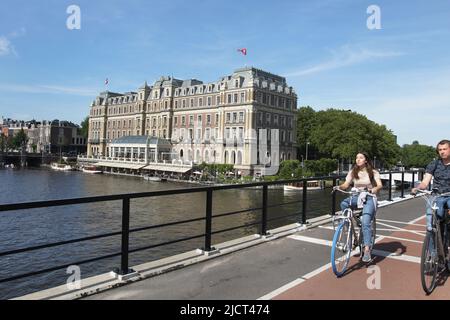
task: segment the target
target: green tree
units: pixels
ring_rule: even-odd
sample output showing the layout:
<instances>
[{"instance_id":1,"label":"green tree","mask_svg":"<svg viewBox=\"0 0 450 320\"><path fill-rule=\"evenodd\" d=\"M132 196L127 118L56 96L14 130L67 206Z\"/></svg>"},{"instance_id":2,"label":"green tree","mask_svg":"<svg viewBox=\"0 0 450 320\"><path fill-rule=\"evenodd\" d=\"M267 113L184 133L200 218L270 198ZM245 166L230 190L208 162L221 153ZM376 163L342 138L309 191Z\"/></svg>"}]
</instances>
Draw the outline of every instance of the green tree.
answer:
<instances>
[{"instance_id":1,"label":"green tree","mask_svg":"<svg viewBox=\"0 0 450 320\"><path fill-rule=\"evenodd\" d=\"M324 176L329 175L334 171L338 168L337 167L338 163L336 159L332 159L322 158L318 160L309 160L305 162L305 166L307 170L311 172L316 176Z\"/></svg>"},{"instance_id":2,"label":"green tree","mask_svg":"<svg viewBox=\"0 0 450 320\"><path fill-rule=\"evenodd\" d=\"M306 106L300 108L297 112L297 136L298 154L303 155L306 159L306 143L311 141L311 134L314 128L317 124L316 117L316 112L310 106ZM309 145L309 148L314 148L314 145Z\"/></svg>"},{"instance_id":3,"label":"green tree","mask_svg":"<svg viewBox=\"0 0 450 320\"><path fill-rule=\"evenodd\" d=\"M88 137L89 129L89 116L87 116L81 123L80 128L81 126L80 133L84 138L86 138Z\"/></svg>"},{"instance_id":4,"label":"green tree","mask_svg":"<svg viewBox=\"0 0 450 320\"><path fill-rule=\"evenodd\" d=\"M0 133L0 153L3 153L7 151L7 137L2 133Z\"/></svg>"},{"instance_id":5,"label":"green tree","mask_svg":"<svg viewBox=\"0 0 450 320\"><path fill-rule=\"evenodd\" d=\"M12 144L15 149L23 151L24 150L29 139L23 128L21 128L21 130L15 135L14 136L12 140Z\"/></svg>"},{"instance_id":6,"label":"green tree","mask_svg":"<svg viewBox=\"0 0 450 320\"><path fill-rule=\"evenodd\" d=\"M402 146L401 154L401 158L402 164L408 167L424 167L430 162L437 157L437 155L434 147L426 145L421 145L418 141L414 141L411 145L406 144Z\"/></svg>"},{"instance_id":7,"label":"green tree","mask_svg":"<svg viewBox=\"0 0 450 320\"><path fill-rule=\"evenodd\" d=\"M384 125L379 125L360 114L347 110L328 109L324 111L320 111L316 113L316 124L311 133L311 142L317 148L319 152L330 158L337 159L346 159L352 163L356 154L361 151L368 152L370 157L375 157L381 161L384 165L389 166L395 164L398 160L400 152L400 148L396 142L396 138L391 131L387 129Z\"/></svg>"}]
</instances>

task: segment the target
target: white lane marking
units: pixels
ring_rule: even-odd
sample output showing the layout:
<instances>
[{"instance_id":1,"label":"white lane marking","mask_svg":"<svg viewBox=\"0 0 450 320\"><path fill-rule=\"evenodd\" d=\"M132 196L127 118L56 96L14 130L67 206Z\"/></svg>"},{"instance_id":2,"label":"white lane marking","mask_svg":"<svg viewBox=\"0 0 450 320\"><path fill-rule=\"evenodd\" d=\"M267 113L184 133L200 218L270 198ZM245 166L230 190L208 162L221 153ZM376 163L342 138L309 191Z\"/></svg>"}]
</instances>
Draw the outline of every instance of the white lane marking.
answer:
<instances>
[{"instance_id":1,"label":"white lane marking","mask_svg":"<svg viewBox=\"0 0 450 320\"><path fill-rule=\"evenodd\" d=\"M279 288L257 299L258 300L269 300L294 287L307 280L301 278L297 278L299 279L294 280Z\"/></svg>"},{"instance_id":2,"label":"white lane marking","mask_svg":"<svg viewBox=\"0 0 450 320\"><path fill-rule=\"evenodd\" d=\"M395 231L408 232L422 236L423 236L422 232L426 232L426 230L420 231L422 230L410 230L402 228L401 228L387 224L379 222L377 222L377 226L378 224L380 225L392 228L393 229L395 229L391 231Z\"/></svg>"},{"instance_id":3,"label":"white lane marking","mask_svg":"<svg viewBox=\"0 0 450 320\"><path fill-rule=\"evenodd\" d=\"M417 226L426 227L426 225L424 224L417 224L408 222L396 221L394 220L380 219L377 218L377 222L380 221L384 222L388 222L402 224Z\"/></svg>"},{"instance_id":4,"label":"white lane marking","mask_svg":"<svg viewBox=\"0 0 450 320\"><path fill-rule=\"evenodd\" d=\"M408 255L400 254L393 252L389 252L382 250L373 249L372 254L373 252L373 255L381 256L398 260L409 262L420 263L421 258L419 257L412 256Z\"/></svg>"},{"instance_id":5,"label":"white lane marking","mask_svg":"<svg viewBox=\"0 0 450 320\"><path fill-rule=\"evenodd\" d=\"M312 243L324 245L328 246L332 246L332 241L321 239L304 236L298 235L290 235L292 236L288 236L288 238Z\"/></svg>"},{"instance_id":6,"label":"white lane marking","mask_svg":"<svg viewBox=\"0 0 450 320\"><path fill-rule=\"evenodd\" d=\"M402 238L390 236L386 236L386 235L382 237L391 239L404 241L418 243L422 244L424 242L422 241L417 240ZM386 231L388 231L387 228Z\"/></svg>"}]
</instances>

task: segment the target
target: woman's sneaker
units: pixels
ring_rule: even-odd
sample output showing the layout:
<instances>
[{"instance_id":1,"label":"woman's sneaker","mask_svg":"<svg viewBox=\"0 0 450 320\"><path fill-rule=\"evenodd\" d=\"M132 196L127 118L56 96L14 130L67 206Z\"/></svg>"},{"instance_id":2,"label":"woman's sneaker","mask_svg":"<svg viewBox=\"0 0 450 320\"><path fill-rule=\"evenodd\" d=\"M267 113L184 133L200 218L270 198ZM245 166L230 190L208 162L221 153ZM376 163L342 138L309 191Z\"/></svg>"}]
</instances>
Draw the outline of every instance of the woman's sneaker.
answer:
<instances>
[{"instance_id":1,"label":"woman's sneaker","mask_svg":"<svg viewBox=\"0 0 450 320\"><path fill-rule=\"evenodd\" d=\"M362 260L363 262L367 262L366 263L371 261L371 255L370 251L364 251L364 254Z\"/></svg>"}]
</instances>

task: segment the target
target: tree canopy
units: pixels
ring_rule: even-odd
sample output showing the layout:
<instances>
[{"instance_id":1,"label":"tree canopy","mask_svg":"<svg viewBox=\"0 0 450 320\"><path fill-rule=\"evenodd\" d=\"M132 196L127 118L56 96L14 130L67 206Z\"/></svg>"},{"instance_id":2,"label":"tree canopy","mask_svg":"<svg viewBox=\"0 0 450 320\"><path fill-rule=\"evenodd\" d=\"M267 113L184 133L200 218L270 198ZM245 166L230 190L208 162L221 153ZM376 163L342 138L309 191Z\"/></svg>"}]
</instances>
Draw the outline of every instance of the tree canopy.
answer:
<instances>
[{"instance_id":1,"label":"tree canopy","mask_svg":"<svg viewBox=\"0 0 450 320\"><path fill-rule=\"evenodd\" d=\"M83 137L86 138L88 137L89 129L89 116L87 116L81 123L80 128L81 126L80 132Z\"/></svg>"},{"instance_id":2,"label":"tree canopy","mask_svg":"<svg viewBox=\"0 0 450 320\"><path fill-rule=\"evenodd\" d=\"M436 153L435 148L427 145L421 145L418 141L414 141L411 145L407 144L403 145L401 156L401 160L403 165L407 167L424 167L434 159L438 157Z\"/></svg>"},{"instance_id":3,"label":"tree canopy","mask_svg":"<svg viewBox=\"0 0 450 320\"><path fill-rule=\"evenodd\" d=\"M363 151L367 152L371 158L376 157L378 163L382 163L388 167L394 165L398 160L400 153L400 148L396 142L396 138L394 134L383 125L380 125L368 119L365 116L349 110L329 109L322 111L315 112L310 106L300 108L298 112L298 130L299 146L304 148L306 141L310 141L312 146L318 150L318 152L326 157L336 159L346 159L352 161L357 153Z\"/></svg>"}]
</instances>

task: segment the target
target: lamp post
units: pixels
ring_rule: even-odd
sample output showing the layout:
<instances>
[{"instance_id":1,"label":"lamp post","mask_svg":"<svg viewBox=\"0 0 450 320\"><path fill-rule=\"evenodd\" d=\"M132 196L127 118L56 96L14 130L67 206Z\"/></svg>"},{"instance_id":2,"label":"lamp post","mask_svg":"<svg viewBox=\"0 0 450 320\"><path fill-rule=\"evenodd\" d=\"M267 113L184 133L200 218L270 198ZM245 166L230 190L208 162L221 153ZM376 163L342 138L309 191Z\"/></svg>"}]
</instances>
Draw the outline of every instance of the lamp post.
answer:
<instances>
[{"instance_id":1,"label":"lamp post","mask_svg":"<svg viewBox=\"0 0 450 320\"><path fill-rule=\"evenodd\" d=\"M375 169L376 167L376 156L374 156L374 162L373 165Z\"/></svg>"},{"instance_id":2,"label":"lamp post","mask_svg":"<svg viewBox=\"0 0 450 320\"><path fill-rule=\"evenodd\" d=\"M305 159L307 162L308 158L308 146L310 143L308 140L306 143L306 157Z\"/></svg>"}]
</instances>

